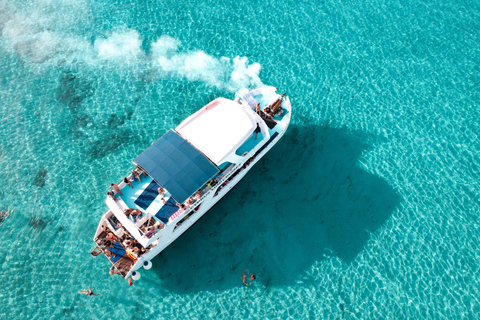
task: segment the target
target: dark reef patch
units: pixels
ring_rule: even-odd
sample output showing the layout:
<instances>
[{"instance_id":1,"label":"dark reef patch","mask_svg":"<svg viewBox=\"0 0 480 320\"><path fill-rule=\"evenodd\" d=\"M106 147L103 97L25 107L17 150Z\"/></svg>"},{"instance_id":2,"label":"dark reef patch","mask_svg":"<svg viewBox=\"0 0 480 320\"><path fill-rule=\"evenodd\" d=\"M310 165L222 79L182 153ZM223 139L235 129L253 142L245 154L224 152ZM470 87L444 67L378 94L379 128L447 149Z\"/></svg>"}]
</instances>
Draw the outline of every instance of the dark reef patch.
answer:
<instances>
[{"instance_id":1,"label":"dark reef patch","mask_svg":"<svg viewBox=\"0 0 480 320\"><path fill-rule=\"evenodd\" d=\"M79 113L73 118L72 123L72 127L86 127L92 120L90 116L88 114L84 113Z\"/></svg>"},{"instance_id":2,"label":"dark reef patch","mask_svg":"<svg viewBox=\"0 0 480 320\"><path fill-rule=\"evenodd\" d=\"M44 217L39 214L35 213L34 213L29 217L28 221L28 225L32 227L37 230L41 231L46 228L46 227L49 223L53 221L53 217Z\"/></svg>"},{"instance_id":3,"label":"dark reef patch","mask_svg":"<svg viewBox=\"0 0 480 320\"><path fill-rule=\"evenodd\" d=\"M108 154L118 149L121 145L125 143L129 143L133 135L130 130L122 129L117 132L110 134L104 136L98 139L89 146L86 151L87 156L92 159L97 159L103 157Z\"/></svg>"},{"instance_id":4,"label":"dark reef patch","mask_svg":"<svg viewBox=\"0 0 480 320\"><path fill-rule=\"evenodd\" d=\"M59 86L57 87L56 98L59 102L67 106L72 113L77 113L81 109L83 100L93 95L94 91L94 87L90 82L75 74L71 71L63 71L59 78Z\"/></svg>"},{"instance_id":5,"label":"dark reef patch","mask_svg":"<svg viewBox=\"0 0 480 320\"><path fill-rule=\"evenodd\" d=\"M383 225L401 201L401 197L382 177L364 170L358 159L382 140L365 132L327 126L291 126L285 137L255 165L243 180L190 229L152 261L154 271L165 281L161 284L170 290L181 293L222 290L242 285L240 278L243 270L253 273L260 273L257 283L269 286L293 285L302 276L304 282L310 279L304 275L316 262L337 257L347 264L351 263L362 250L370 238L370 234ZM340 299L344 311L348 311L348 300Z\"/></svg>"},{"instance_id":6,"label":"dark reef patch","mask_svg":"<svg viewBox=\"0 0 480 320\"><path fill-rule=\"evenodd\" d=\"M45 167L40 167L37 172L36 175L32 181L33 185L40 187L44 187L47 177L48 169Z\"/></svg>"}]
</instances>

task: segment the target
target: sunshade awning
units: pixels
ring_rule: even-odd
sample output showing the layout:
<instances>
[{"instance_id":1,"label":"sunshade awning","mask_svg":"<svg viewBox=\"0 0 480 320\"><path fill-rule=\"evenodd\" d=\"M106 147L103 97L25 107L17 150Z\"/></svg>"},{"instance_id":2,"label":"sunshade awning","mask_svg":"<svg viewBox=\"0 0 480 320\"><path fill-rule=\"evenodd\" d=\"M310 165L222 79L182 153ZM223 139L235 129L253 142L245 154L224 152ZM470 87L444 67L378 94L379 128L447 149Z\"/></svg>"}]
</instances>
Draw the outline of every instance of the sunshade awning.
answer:
<instances>
[{"instance_id":1,"label":"sunshade awning","mask_svg":"<svg viewBox=\"0 0 480 320\"><path fill-rule=\"evenodd\" d=\"M170 130L136 158L133 162L141 167L160 185L166 189L177 202L182 203L220 171L210 160L174 131Z\"/></svg>"}]
</instances>

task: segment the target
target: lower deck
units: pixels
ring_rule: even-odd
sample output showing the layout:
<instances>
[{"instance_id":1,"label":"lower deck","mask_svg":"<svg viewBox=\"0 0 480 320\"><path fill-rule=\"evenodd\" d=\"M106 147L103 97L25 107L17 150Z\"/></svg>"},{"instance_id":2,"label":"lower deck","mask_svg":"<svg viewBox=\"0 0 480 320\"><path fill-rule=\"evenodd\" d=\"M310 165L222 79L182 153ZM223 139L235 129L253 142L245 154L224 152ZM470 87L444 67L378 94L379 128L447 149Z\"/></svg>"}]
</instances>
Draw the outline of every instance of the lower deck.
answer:
<instances>
[{"instance_id":1,"label":"lower deck","mask_svg":"<svg viewBox=\"0 0 480 320\"><path fill-rule=\"evenodd\" d=\"M112 268L110 270L110 274L120 274L123 278L129 273L133 266L136 261L132 256L127 254L127 250L121 245L122 239L116 239L108 243L106 240L107 233L104 230L98 237L95 241L97 247L92 251L92 255L95 256L101 253L105 255L112 264Z\"/></svg>"}]
</instances>

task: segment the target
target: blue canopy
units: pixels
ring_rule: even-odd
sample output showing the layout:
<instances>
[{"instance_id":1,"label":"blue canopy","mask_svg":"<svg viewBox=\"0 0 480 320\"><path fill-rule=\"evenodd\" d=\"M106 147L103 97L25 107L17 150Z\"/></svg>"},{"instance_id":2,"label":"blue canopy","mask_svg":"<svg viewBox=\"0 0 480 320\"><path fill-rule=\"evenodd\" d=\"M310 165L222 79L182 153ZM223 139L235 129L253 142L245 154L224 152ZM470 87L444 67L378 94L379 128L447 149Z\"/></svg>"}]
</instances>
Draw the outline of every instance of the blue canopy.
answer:
<instances>
[{"instance_id":1,"label":"blue canopy","mask_svg":"<svg viewBox=\"0 0 480 320\"><path fill-rule=\"evenodd\" d=\"M136 158L133 162L143 168L157 183L165 188L177 202L182 203L219 172L219 169L204 155L174 131L170 130Z\"/></svg>"}]
</instances>

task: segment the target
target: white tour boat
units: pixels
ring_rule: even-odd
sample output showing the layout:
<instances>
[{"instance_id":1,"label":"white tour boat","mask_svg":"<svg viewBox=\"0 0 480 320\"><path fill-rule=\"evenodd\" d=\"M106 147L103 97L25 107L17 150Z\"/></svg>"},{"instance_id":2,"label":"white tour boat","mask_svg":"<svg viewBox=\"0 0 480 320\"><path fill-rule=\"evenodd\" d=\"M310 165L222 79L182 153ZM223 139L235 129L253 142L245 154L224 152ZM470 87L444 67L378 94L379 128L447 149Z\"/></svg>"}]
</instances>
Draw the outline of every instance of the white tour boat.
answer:
<instances>
[{"instance_id":1,"label":"white tour boat","mask_svg":"<svg viewBox=\"0 0 480 320\"><path fill-rule=\"evenodd\" d=\"M112 264L109 274L118 274L127 279L139 280L140 276L139 268L150 269L154 258L198 220L247 174L253 165L258 161L276 144L286 131L291 117L291 105L288 96L277 94L275 87L263 87L253 90L243 89L237 93L234 101L223 98L217 98L186 119L173 130L169 131L133 160L134 169L121 182L110 186L113 190L108 192L106 202L109 210L102 216L94 237L96 246L92 253L93 257L103 253Z\"/></svg>"}]
</instances>

